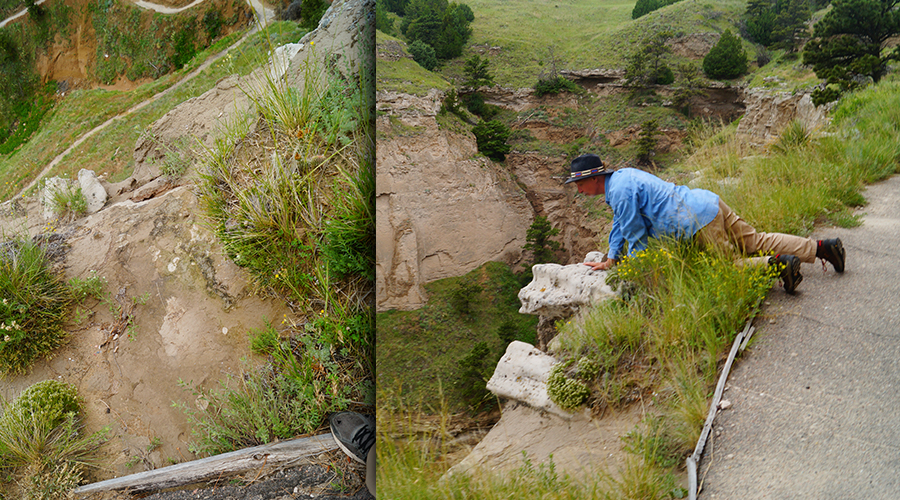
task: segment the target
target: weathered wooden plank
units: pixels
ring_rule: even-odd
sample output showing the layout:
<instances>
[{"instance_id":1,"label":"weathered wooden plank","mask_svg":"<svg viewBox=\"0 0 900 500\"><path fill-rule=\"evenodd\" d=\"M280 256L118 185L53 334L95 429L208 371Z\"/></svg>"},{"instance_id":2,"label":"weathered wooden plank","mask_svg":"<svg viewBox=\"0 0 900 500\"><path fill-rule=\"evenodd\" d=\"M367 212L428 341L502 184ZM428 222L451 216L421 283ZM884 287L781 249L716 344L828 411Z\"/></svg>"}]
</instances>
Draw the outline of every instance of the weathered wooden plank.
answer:
<instances>
[{"instance_id":1,"label":"weathered wooden plank","mask_svg":"<svg viewBox=\"0 0 900 500\"><path fill-rule=\"evenodd\" d=\"M321 435L268 444L227 453L144 472L81 486L74 491L76 495L127 489L134 492L157 490L182 486L261 468L265 466L277 466L301 458L315 455L336 449L337 445L330 433Z\"/></svg>"},{"instance_id":2,"label":"weathered wooden plank","mask_svg":"<svg viewBox=\"0 0 900 500\"><path fill-rule=\"evenodd\" d=\"M697 468L716 415L718 411L718 406L733 362L739 349L747 335L752 333L753 328L752 323L756 311L754 310L747 322L743 330L739 332L734 341L730 352L717 384L706 421L693 453L687 460L687 465L689 480L689 500L697 500L698 488Z\"/></svg>"}]
</instances>

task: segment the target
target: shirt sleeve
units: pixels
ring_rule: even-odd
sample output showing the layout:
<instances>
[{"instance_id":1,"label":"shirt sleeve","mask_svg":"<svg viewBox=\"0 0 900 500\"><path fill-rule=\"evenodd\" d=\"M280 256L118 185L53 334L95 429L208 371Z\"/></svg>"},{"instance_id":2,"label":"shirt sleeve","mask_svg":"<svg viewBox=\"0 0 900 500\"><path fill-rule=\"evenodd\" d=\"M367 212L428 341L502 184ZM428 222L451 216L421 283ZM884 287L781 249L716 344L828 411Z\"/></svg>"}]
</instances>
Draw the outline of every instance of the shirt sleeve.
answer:
<instances>
[{"instance_id":1,"label":"shirt sleeve","mask_svg":"<svg viewBox=\"0 0 900 500\"><path fill-rule=\"evenodd\" d=\"M648 243L648 231L646 224L640 211L640 203L638 189L633 189L624 203L620 204L618 212L621 237L629 243L628 255L632 256L637 252L646 248Z\"/></svg>"},{"instance_id":2,"label":"shirt sleeve","mask_svg":"<svg viewBox=\"0 0 900 500\"><path fill-rule=\"evenodd\" d=\"M623 247L623 239L619 222L618 217L614 217L612 227L609 236L609 249L607 257L611 259L620 259L620 253Z\"/></svg>"}]
</instances>

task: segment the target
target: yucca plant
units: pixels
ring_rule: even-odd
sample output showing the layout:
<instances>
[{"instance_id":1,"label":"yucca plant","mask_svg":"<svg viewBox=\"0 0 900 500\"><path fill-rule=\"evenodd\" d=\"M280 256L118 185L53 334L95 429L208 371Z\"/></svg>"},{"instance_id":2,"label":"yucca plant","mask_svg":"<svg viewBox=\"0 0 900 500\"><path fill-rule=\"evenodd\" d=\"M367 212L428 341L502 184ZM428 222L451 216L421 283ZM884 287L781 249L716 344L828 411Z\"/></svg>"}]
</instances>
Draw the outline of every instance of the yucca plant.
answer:
<instances>
[{"instance_id":1,"label":"yucca plant","mask_svg":"<svg viewBox=\"0 0 900 500\"><path fill-rule=\"evenodd\" d=\"M67 312L73 300L72 293L60 273L55 270L41 246L23 236L0 243L0 373L24 373L32 363L65 343L67 336L63 326Z\"/></svg>"}]
</instances>

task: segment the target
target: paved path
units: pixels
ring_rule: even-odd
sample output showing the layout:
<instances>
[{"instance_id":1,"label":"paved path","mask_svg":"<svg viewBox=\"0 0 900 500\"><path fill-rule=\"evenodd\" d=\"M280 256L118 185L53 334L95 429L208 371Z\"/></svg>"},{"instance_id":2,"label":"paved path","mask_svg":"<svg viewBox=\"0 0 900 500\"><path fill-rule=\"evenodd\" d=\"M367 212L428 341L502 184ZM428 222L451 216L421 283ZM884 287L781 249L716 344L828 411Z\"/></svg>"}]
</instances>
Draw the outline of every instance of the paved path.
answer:
<instances>
[{"instance_id":1,"label":"paved path","mask_svg":"<svg viewBox=\"0 0 900 500\"><path fill-rule=\"evenodd\" d=\"M723 398L733 402L733 408L719 413L712 439L700 466L701 500L716 499L900 499L900 175L869 188L865 195L871 204L861 210L867 214L861 227L850 229L822 229L815 237L840 236L847 251L847 270L840 276L829 266L826 274L819 263L802 265L804 280L793 297L778 289L769 294L751 349L735 364Z\"/></svg>"}]
</instances>

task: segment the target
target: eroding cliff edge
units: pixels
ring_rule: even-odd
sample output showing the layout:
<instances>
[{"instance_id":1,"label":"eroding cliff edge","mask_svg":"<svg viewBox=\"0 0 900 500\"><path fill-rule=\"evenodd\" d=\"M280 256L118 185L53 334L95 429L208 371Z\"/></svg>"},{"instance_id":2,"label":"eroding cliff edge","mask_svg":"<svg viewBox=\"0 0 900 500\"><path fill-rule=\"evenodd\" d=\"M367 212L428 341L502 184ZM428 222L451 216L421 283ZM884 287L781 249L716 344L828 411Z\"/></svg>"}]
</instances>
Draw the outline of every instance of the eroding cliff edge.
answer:
<instances>
[{"instance_id":1,"label":"eroding cliff edge","mask_svg":"<svg viewBox=\"0 0 900 500\"><path fill-rule=\"evenodd\" d=\"M437 118L443 94L435 89L424 97L387 92L377 94L377 132L379 139L376 156L377 164L376 218L377 222L376 267L376 284L379 310L396 309L408 310L422 306L426 300L422 284L439 279L462 275L489 261L518 262L525 239L525 234L533 219L531 206L508 172L479 154L471 132L450 130L439 125Z\"/></svg>"}]
</instances>

